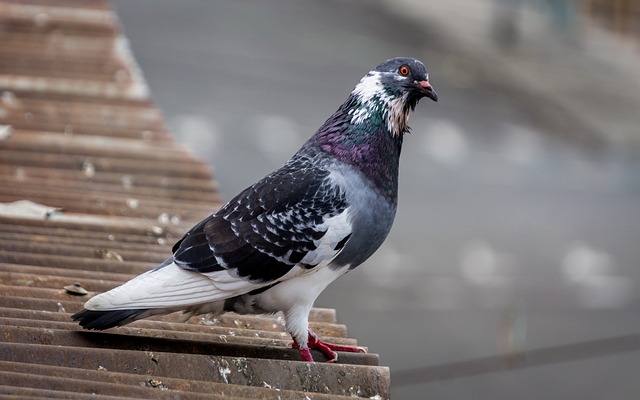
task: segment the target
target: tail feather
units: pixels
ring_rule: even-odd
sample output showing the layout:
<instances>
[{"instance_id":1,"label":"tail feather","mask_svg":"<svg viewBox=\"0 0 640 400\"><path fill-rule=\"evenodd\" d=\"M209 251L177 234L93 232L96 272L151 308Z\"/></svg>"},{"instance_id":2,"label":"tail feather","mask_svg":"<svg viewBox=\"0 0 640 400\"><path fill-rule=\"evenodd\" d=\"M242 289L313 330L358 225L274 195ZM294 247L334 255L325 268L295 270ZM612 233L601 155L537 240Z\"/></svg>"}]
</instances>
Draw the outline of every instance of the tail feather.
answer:
<instances>
[{"instance_id":1,"label":"tail feather","mask_svg":"<svg viewBox=\"0 0 640 400\"><path fill-rule=\"evenodd\" d=\"M115 310L105 311L83 310L71 316L74 321L78 321L83 328L91 330L103 330L118 326L125 325L139 319L149 316L150 309L133 309L131 310Z\"/></svg>"},{"instance_id":2,"label":"tail feather","mask_svg":"<svg viewBox=\"0 0 640 400\"><path fill-rule=\"evenodd\" d=\"M155 268L134 278L122 285L93 297L84 304L85 309L73 315L72 319L78 322L83 328L93 330L103 330L128 324L134 321L156 315L161 315L179 311L185 311L184 321L194 315L205 313L219 314L223 312L225 300L260 286L236 277L226 271L216 271L213 276L185 270L176 265L171 258Z\"/></svg>"}]
</instances>

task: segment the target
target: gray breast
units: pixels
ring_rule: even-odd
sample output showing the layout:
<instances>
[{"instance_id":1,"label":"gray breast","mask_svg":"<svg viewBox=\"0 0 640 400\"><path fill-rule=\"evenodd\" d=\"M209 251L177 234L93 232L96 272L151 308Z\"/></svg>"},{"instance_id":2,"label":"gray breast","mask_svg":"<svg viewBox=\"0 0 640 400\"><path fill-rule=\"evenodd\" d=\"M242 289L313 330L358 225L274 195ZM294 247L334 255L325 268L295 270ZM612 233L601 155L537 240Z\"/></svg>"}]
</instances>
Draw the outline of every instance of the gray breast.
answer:
<instances>
[{"instance_id":1,"label":"gray breast","mask_svg":"<svg viewBox=\"0 0 640 400\"><path fill-rule=\"evenodd\" d=\"M341 165L333 169L331 176L337 184L343 187L349 207L350 219L352 226L352 233L343 250L331 263L331 268L337 268L347 265L352 269L359 265L372 255L380 246L386 238L392 226L395 216L397 205L396 199L389 200L376 191L371 183L359 171L348 165Z\"/></svg>"}]
</instances>

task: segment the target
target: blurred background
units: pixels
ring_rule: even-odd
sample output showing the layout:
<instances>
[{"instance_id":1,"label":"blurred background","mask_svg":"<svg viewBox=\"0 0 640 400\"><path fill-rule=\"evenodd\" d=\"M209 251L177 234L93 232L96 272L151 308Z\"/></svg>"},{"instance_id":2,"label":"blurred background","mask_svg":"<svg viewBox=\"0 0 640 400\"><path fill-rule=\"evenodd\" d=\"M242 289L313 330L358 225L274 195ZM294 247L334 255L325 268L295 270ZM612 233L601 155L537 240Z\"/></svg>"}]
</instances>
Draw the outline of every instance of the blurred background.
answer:
<instances>
[{"instance_id":1,"label":"blurred background","mask_svg":"<svg viewBox=\"0 0 640 400\"><path fill-rule=\"evenodd\" d=\"M392 56L411 56L424 60L441 101L423 101L411 118L412 133L405 138L401 171L399 210L390 238L372 259L328 288L315 305L338 309L339 320L391 368L394 399L480 399L638 399L640 393L640 197L640 2L631 0L380 0L168 1L113 0L155 101L179 140L213 165L222 192L227 199L286 161L338 106L367 71Z\"/></svg>"}]
</instances>

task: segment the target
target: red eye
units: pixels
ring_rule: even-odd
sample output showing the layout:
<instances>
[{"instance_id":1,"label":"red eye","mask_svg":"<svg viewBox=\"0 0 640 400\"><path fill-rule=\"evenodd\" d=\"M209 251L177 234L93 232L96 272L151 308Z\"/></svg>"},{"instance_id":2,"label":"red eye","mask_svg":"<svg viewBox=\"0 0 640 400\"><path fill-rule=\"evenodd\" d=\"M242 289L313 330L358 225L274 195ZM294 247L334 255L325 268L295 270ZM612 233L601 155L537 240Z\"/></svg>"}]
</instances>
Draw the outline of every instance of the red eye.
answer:
<instances>
[{"instance_id":1,"label":"red eye","mask_svg":"<svg viewBox=\"0 0 640 400\"><path fill-rule=\"evenodd\" d=\"M401 76L408 76L410 72L410 68L406 65L401 65L403 66L399 67L398 72Z\"/></svg>"}]
</instances>

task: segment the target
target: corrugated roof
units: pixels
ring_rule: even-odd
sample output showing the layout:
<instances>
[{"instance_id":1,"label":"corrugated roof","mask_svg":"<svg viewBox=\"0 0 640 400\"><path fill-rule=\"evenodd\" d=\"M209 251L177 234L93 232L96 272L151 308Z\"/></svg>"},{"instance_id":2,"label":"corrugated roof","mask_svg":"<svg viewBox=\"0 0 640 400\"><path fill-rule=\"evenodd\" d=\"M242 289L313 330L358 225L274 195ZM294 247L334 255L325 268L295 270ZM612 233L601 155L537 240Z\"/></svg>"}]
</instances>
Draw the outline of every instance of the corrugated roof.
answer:
<instances>
[{"instance_id":1,"label":"corrugated roof","mask_svg":"<svg viewBox=\"0 0 640 400\"><path fill-rule=\"evenodd\" d=\"M166 258L174 241L188 228L220 205L220 198L209 167L173 141L160 112L150 101L148 87L135 63L109 4L104 1L56 0L4 1L0 2L0 201L0 393L3 398L163 398L201 398L320 399L340 397L388 398L390 388L388 368L380 366L376 354L340 354L340 364L300 363L298 351L288 347L289 340L278 317L224 315L211 321L203 317L187 323L179 323L176 315L146 320L106 332L84 332L69 318L92 293L108 290ZM337 322L334 310L313 309L310 325L321 335L337 343L357 344Z\"/></svg>"}]
</instances>

